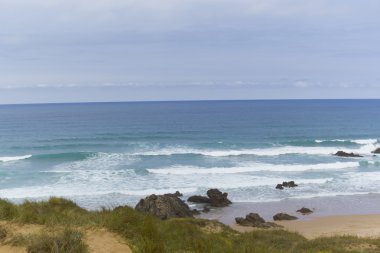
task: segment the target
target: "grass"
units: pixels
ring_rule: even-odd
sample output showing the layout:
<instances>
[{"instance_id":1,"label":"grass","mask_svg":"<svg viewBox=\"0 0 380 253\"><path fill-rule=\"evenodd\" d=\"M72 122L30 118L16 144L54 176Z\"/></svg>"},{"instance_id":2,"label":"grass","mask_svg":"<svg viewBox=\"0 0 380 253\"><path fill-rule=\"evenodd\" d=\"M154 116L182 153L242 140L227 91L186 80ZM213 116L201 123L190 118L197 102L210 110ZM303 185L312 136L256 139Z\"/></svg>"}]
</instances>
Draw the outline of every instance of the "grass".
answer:
<instances>
[{"instance_id":1,"label":"grass","mask_svg":"<svg viewBox=\"0 0 380 253\"><path fill-rule=\"evenodd\" d=\"M87 253L87 246L83 242L81 233L74 230L66 229L62 231L51 233L47 233L47 232L33 236L29 240L27 244L27 252L30 253L65 253L63 252L72 253Z\"/></svg>"},{"instance_id":2,"label":"grass","mask_svg":"<svg viewBox=\"0 0 380 253\"><path fill-rule=\"evenodd\" d=\"M46 233L28 238L15 238L14 241L27 246L29 253L37 252L78 253L86 252L86 248L81 239L80 233L76 232L75 228L92 227L105 228L120 235L128 240L133 251L139 253L188 253L192 252L211 253L267 253L306 253L313 252L317 253L340 252L380 252L380 240L374 239L351 237L331 237L308 240L298 234L279 230L261 230L241 234L218 222L198 219L173 219L162 221L151 216L140 213L127 206L116 208L112 210L105 209L97 211L88 211L79 207L71 201L60 198L51 198L47 201L41 202L26 202L17 206L5 200L0 200L0 219L25 224L41 224L53 231L59 231L50 235ZM74 229L61 231L62 227L70 227Z\"/></svg>"},{"instance_id":3,"label":"grass","mask_svg":"<svg viewBox=\"0 0 380 253\"><path fill-rule=\"evenodd\" d=\"M27 235L27 236L19 234L14 236L8 243L14 246L25 246L28 253L88 253L87 246L83 241L81 233L75 230L67 228L63 229L60 228L54 231L45 231L41 233Z\"/></svg>"}]
</instances>

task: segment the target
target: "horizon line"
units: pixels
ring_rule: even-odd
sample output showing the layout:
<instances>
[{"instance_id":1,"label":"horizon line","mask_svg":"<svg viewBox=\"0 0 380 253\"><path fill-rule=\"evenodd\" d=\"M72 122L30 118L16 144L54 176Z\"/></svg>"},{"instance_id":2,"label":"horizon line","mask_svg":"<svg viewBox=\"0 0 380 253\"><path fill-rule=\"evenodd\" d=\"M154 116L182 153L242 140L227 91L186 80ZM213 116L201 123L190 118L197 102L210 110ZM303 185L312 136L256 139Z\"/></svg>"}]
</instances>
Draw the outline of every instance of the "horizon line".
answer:
<instances>
[{"instance_id":1,"label":"horizon line","mask_svg":"<svg viewBox=\"0 0 380 253\"><path fill-rule=\"evenodd\" d=\"M304 100L313 101L320 101L327 100L325 101L338 100L342 101L345 100L380 100L380 98L285 98L283 99L202 99L196 100L198 99L192 100L142 100L120 101L89 101L67 102L47 102L25 103L3 103L5 104L0 103L0 106L21 105L53 105L76 104L96 104L129 103L170 103L193 102L237 102L242 101L240 102L249 101L306 101Z\"/></svg>"}]
</instances>

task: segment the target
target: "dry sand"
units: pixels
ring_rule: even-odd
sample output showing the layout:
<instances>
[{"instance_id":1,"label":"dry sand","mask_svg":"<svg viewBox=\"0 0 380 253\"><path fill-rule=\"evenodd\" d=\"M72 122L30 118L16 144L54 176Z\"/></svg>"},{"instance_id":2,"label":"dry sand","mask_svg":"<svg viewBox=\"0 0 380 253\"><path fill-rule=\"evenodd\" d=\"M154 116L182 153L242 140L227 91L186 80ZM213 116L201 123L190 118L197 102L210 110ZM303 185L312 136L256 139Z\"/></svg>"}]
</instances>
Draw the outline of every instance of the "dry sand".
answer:
<instances>
[{"instance_id":1,"label":"dry sand","mask_svg":"<svg viewBox=\"0 0 380 253\"><path fill-rule=\"evenodd\" d=\"M304 236L309 239L326 236L341 235L350 235L362 237L369 237L376 238L380 237L380 215L343 215L341 216L333 216L319 217L308 220L280 221L282 222L275 222L285 227L284 229L292 232L296 232ZM245 232L255 230L255 228L245 227L237 225L231 225L231 227L241 232Z\"/></svg>"},{"instance_id":2,"label":"dry sand","mask_svg":"<svg viewBox=\"0 0 380 253\"><path fill-rule=\"evenodd\" d=\"M88 245L90 253L132 253L132 252L126 241L118 235L110 232L105 229L97 229L99 228L88 229L80 228L79 230L83 232L84 236L84 242ZM0 222L0 225L8 231L7 239L8 239L18 234L26 235L39 233L45 229L43 226L39 225L27 224L23 225L15 223L9 222ZM0 253L26 253L25 247L17 247L1 243L0 242Z\"/></svg>"}]
</instances>

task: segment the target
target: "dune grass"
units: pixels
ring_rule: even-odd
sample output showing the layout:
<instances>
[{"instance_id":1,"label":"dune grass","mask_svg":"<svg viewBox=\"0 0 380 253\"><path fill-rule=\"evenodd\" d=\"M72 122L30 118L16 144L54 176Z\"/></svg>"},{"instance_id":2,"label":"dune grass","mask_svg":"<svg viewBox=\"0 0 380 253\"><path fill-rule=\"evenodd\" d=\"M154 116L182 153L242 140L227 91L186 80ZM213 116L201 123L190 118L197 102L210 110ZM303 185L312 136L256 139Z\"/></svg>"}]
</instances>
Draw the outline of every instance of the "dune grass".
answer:
<instances>
[{"instance_id":1,"label":"dune grass","mask_svg":"<svg viewBox=\"0 0 380 253\"><path fill-rule=\"evenodd\" d=\"M70 229L66 229L62 231L55 231L50 233L46 232L40 234L34 235L29 238L28 239L26 244L28 253L87 253L87 247L82 240L82 236L80 232Z\"/></svg>"},{"instance_id":2,"label":"dune grass","mask_svg":"<svg viewBox=\"0 0 380 253\"><path fill-rule=\"evenodd\" d=\"M279 230L260 230L247 233L237 233L219 222L197 219L173 219L162 221L154 217L140 213L129 207L118 207L112 210L105 209L97 211L88 211L79 207L72 201L60 198L51 198L47 201L41 202L25 202L19 205L13 204L5 200L0 200L0 220L7 220L13 222L44 225L51 230L58 231L63 227L71 227L70 231L53 235L44 234L34 239L33 248L48 247L55 244L66 245L65 243L59 244L59 242L75 238L75 233L80 238L79 234L71 229L90 227L96 227L105 228L122 236L128 240L134 252L143 253L199 252L204 253L252 253L258 252L263 253L282 253L313 252L317 253L338 252L380 252L380 240L354 237L331 237L308 240L298 234ZM85 246L78 246L78 251L69 251L62 247L60 253L68 252L79 253L86 252ZM82 245L80 239L77 245ZM43 251L28 251L32 252L45 252Z\"/></svg>"}]
</instances>

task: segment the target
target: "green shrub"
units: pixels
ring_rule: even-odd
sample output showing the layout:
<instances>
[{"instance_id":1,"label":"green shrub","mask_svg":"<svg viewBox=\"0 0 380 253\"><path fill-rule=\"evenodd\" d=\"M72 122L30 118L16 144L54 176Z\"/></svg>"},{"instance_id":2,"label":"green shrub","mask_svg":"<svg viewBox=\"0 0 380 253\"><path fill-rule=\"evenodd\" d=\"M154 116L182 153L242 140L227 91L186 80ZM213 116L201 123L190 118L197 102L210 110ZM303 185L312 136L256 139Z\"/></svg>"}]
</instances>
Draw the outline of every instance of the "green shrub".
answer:
<instances>
[{"instance_id":1,"label":"green shrub","mask_svg":"<svg viewBox=\"0 0 380 253\"><path fill-rule=\"evenodd\" d=\"M9 220L14 218L17 217L18 213L18 211L17 206L6 200L0 199L0 219L3 220Z\"/></svg>"}]
</instances>

